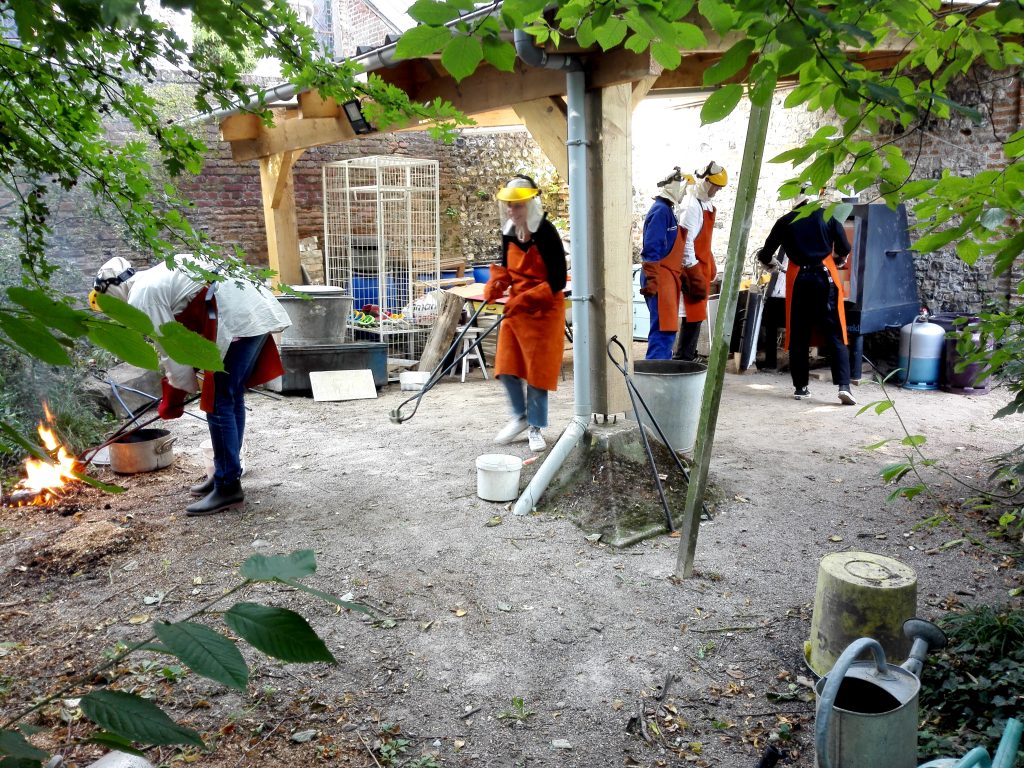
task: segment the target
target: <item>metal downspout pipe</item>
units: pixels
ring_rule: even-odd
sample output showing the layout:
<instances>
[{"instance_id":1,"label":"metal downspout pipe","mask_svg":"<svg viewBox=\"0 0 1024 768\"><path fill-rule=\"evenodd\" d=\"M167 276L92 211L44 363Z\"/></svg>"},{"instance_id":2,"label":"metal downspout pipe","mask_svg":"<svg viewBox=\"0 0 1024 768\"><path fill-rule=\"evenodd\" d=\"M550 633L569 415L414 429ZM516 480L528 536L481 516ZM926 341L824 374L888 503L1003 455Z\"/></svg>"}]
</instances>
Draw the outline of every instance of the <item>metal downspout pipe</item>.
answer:
<instances>
[{"instance_id":1,"label":"metal downspout pipe","mask_svg":"<svg viewBox=\"0 0 1024 768\"><path fill-rule=\"evenodd\" d=\"M567 71L567 137L572 289L571 300L573 332L574 414L569 424L512 508L515 515L525 515L534 509L550 482L586 432L592 413L590 377L590 282L588 270L589 256L587 146L585 115L585 74L580 64L573 58L562 55L550 55L533 45L532 39L522 30L514 30L514 41L518 55L528 65Z\"/></svg>"}]
</instances>

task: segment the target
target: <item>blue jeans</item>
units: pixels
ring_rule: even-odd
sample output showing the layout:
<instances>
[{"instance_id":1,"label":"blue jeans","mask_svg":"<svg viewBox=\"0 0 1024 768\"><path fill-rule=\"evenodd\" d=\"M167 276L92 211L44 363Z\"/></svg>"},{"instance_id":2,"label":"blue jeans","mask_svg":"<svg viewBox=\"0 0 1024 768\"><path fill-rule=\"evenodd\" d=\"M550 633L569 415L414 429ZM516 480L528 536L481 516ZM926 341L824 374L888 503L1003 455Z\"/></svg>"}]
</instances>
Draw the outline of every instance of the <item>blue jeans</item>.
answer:
<instances>
[{"instance_id":1,"label":"blue jeans","mask_svg":"<svg viewBox=\"0 0 1024 768\"><path fill-rule=\"evenodd\" d=\"M508 395L513 417L516 418L526 416L529 426L533 427L544 428L548 426L548 390L539 389L527 384L522 378L505 374L498 377L504 386Z\"/></svg>"},{"instance_id":2,"label":"blue jeans","mask_svg":"<svg viewBox=\"0 0 1024 768\"><path fill-rule=\"evenodd\" d=\"M645 296L650 318L650 326L646 359L671 359L676 335L675 331L668 332L659 330L660 320L658 308L658 296Z\"/></svg>"},{"instance_id":3,"label":"blue jeans","mask_svg":"<svg viewBox=\"0 0 1024 768\"><path fill-rule=\"evenodd\" d=\"M268 337L266 335L239 338L232 342L224 359L224 371L214 373L214 406L207 418L214 454L214 484L218 487L237 482L241 475L240 453L245 427L245 414L244 393L258 357Z\"/></svg>"}]
</instances>

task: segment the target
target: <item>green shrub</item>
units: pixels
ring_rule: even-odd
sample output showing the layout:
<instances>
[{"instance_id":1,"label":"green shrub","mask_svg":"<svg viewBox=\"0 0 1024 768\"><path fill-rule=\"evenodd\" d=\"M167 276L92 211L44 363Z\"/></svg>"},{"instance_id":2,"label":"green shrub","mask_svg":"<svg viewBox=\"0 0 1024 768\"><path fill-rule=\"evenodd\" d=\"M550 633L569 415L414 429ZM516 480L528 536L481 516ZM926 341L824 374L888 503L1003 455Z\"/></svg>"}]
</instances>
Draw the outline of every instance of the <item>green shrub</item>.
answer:
<instances>
[{"instance_id":1,"label":"green shrub","mask_svg":"<svg viewBox=\"0 0 1024 768\"><path fill-rule=\"evenodd\" d=\"M960 757L974 747L982 746L994 754L1008 718L1021 716L1024 701L1024 610L985 606L950 615L939 624L950 639L947 648L928 657L922 674L921 709L924 716L919 738L920 757ZM1018 753L1018 759L1024 758L1023 750Z\"/></svg>"}]
</instances>

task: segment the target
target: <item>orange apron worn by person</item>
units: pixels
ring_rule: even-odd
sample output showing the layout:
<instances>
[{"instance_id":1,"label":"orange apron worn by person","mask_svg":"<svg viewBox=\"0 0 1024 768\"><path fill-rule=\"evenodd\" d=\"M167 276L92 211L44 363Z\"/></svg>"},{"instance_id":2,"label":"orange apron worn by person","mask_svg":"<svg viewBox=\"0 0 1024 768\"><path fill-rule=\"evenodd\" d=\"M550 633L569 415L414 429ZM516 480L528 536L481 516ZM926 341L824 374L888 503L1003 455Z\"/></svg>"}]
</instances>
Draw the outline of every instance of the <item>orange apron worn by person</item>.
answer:
<instances>
[{"instance_id":1,"label":"orange apron worn by person","mask_svg":"<svg viewBox=\"0 0 1024 768\"><path fill-rule=\"evenodd\" d=\"M692 361L697 358L697 346L701 325L707 318L707 302L711 284L717 275L717 269L711 247L716 210L711 200L728 182L728 175L723 167L712 161L704 170L695 174L698 179L688 200L680 225L681 236L683 240L683 265L682 288L685 319L677 348L673 354L673 359Z\"/></svg>"},{"instance_id":2,"label":"orange apron worn by person","mask_svg":"<svg viewBox=\"0 0 1024 768\"><path fill-rule=\"evenodd\" d=\"M526 431L531 451L544 451L546 446L541 430L548 426L548 392L556 390L564 349L565 315L563 289L566 283L565 253L560 236L542 210L539 189L531 178L521 175L513 178L496 194L503 223L501 264L492 265L490 278L484 290L484 301L493 302L508 292L497 345L495 376L505 386L512 418L495 437L496 444L508 444Z\"/></svg>"},{"instance_id":3,"label":"orange apron worn by person","mask_svg":"<svg viewBox=\"0 0 1024 768\"><path fill-rule=\"evenodd\" d=\"M644 219L641 255L642 267L640 292L645 298L650 318L646 359L670 359L678 328L679 302L683 261L683 240L673 208L682 200L685 188L684 177L678 166L657 184L659 190Z\"/></svg>"},{"instance_id":4,"label":"orange apron worn by person","mask_svg":"<svg viewBox=\"0 0 1024 768\"><path fill-rule=\"evenodd\" d=\"M826 221L820 207L808 215L798 218L801 207L817 201L816 196L801 194L794 209L777 219L757 258L767 266L773 266L773 257L781 245L790 261L786 273L786 346L790 354L790 367L795 399L799 400L809 397L809 349L812 341L826 350L840 402L847 405L855 405L857 401L850 390L850 369L844 306L845 295L838 270L844 267L851 249L843 224L833 217Z\"/></svg>"}]
</instances>

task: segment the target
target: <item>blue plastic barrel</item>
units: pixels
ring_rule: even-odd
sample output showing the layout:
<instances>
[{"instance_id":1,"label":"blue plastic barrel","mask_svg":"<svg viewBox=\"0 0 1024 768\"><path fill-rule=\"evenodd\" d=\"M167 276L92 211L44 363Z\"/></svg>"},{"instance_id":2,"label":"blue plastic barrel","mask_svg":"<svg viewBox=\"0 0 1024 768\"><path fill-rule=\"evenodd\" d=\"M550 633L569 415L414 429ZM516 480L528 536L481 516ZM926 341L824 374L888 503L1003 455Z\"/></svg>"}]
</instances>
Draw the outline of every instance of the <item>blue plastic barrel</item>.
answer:
<instances>
[{"instance_id":1,"label":"blue plastic barrel","mask_svg":"<svg viewBox=\"0 0 1024 768\"><path fill-rule=\"evenodd\" d=\"M472 266L474 281L478 283L487 283L490 277L490 264L476 264Z\"/></svg>"}]
</instances>

